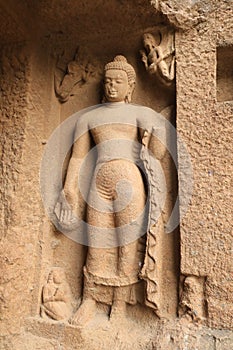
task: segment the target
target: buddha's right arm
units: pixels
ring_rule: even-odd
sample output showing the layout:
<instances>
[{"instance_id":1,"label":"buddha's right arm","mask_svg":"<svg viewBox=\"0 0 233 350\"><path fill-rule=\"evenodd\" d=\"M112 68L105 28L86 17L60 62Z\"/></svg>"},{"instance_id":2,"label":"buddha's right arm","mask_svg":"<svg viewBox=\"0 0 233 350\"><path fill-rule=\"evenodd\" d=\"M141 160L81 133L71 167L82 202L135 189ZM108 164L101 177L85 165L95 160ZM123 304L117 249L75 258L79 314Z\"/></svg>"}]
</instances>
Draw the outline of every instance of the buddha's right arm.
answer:
<instances>
[{"instance_id":1,"label":"buddha's right arm","mask_svg":"<svg viewBox=\"0 0 233 350\"><path fill-rule=\"evenodd\" d=\"M80 169L82 165L83 160L90 150L91 142L89 132L87 132L82 135L78 137L73 146L72 154L69 163L66 176L63 192L67 201L71 206L74 211L79 206L80 196L79 179Z\"/></svg>"},{"instance_id":2,"label":"buddha's right arm","mask_svg":"<svg viewBox=\"0 0 233 350\"><path fill-rule=\"evenodd\" d=\"M82 159L71 157L69 163L66 177L63 191L66 199L71 206L74 207L76 203L75 203L77 199L77 195L79 191L79 185L78 181L80 168L82 163Z\"/></svg>"}]
</instances>

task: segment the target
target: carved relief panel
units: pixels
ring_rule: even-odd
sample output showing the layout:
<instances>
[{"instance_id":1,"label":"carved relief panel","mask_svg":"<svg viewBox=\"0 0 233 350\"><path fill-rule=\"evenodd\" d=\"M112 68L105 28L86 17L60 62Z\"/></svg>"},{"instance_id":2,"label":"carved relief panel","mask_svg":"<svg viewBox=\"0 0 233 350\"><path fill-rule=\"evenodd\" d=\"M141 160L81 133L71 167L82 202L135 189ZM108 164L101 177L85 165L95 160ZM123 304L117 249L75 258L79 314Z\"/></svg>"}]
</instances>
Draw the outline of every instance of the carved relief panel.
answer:
<instances>
[{"instance_id":1,"label":"carved relief panel","mask_svg":"<svg viewBox=\"0 0 233 350\"><path fill-rule=\"evenodd\" d=\"M115 47L111 38L106 51L104 40L91 45L81 43L73 58L70 53L70 62L60 54L55 64L54 90L60 104L61 120L69 121L69 111L78 111L77 117L73 116L69 133L70 153L66 160L62 186L57 182L52 185L56 189L49 209L61 243L56 249L56 264L64 266L61 255L66 262L70 261L73 277L76 273L78 286L74 288L74 299L79 302L72 309L68 300L59 300L64 306L64 313L60 313L57 301L53 302L46 297L46 290L56 283L51 276L42 291L41 315L60 321L67 321L71 324L83 328L97 316L99 308L104 310L104 314L111 320L135 314L138 319L141 313L152 314L155 319L162 317L173 317L177 314L178 300L177 289L179 277L179 242L178 231L175 225L169 235L165 234L166 226L175 204L177 190L175 162L177 145L173 145L173 155L169 154L173 124L175 123L175 61L174 30L163 25L138 30L137 34L132 33L126 38L115 37ZM88 99L89 93L96 102L96 106L91 106L87 111L79 112L82 101ZM67 241L70 237L79 244L69 244L73 253L68 258L65 256ZM85 172L81 175L83 163L89 155L95 157L89 169L84 163ZM61 139L59 147L62 151L66 142ZM76 236L84 236L82 243ZM76 261L71 257L80 254ZM95 148L98 154L91 154ZM87 247L81 245L84 240ZM82 191L82 183L86 190ZM84 226L80 227L80 219Z\"/></svg>"}]
</instances>

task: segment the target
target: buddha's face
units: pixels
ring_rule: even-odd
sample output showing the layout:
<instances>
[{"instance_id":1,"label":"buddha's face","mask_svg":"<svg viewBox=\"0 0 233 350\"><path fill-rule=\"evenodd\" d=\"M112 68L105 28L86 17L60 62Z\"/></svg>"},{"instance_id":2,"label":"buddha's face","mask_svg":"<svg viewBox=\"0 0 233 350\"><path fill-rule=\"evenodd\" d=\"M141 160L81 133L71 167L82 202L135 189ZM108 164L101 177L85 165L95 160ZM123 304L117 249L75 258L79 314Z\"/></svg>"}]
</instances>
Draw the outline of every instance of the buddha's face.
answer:
<instances>
[{"instance_id":1,"label":"buddha's face","mask_svg":"<svg viewBox=\"0 0 233 350\"><path fill-rule=\"evenodd\" d=\"M104 85L105 96L108 102L120 102L125 101L127 95L128 95L130 87L128 80L127 74L125 71L116 69L110 69L105 72Z\"/></svg>"}]
</instances>

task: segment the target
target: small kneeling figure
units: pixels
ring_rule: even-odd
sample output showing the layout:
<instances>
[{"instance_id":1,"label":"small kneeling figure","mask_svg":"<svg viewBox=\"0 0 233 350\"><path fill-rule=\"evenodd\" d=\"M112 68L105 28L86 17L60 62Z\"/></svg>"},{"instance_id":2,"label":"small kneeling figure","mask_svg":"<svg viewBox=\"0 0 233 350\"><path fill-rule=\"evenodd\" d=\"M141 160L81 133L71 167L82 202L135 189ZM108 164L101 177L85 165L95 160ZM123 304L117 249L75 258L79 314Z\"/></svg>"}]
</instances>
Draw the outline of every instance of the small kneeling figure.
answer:
<instances>
[{"instance_id":1,"label":"small kneeling figure","mask_svg":"<svg viewBox=\"0 0 233 350\"><path fill-rule=\"evenodd\" d=\"M53 268L49 274L47 282L44 286L42 290L42 297L41 316L44 318L48 317L58 321L63 320L68 320L72 313L72 297L69 285L66 281L65 274L62 268Z\"/></svg>"}]
</instances>

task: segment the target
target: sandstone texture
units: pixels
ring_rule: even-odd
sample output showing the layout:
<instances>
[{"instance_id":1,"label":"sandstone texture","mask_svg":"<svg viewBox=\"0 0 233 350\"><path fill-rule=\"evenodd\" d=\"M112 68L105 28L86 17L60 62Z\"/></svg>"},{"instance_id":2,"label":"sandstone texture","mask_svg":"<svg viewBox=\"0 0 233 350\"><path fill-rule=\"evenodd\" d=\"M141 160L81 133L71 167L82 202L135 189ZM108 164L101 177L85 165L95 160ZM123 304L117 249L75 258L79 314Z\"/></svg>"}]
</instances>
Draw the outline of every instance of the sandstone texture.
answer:
<instances>
[{"instance_id":1,"label":"sandstone texture","mask_svg":"<svg viewBox=\"0 0 233 350\"><path fill-rule=\"evenodd\" d=\"M0 1L0 125L1 131L0 148L1 162L0 211L1 215L0 252L0 350L64 350L79 349L102 350L111 348L118 350L136 349L149 350L230 350L233 346L233 319L232 180L233 52L233 0L87 0L42 0ZM96 316L84 328L70 323L69 316L82 304L84 285L84 269L88 248L59 231L51 221L51 217L44 205L44 194L48 195L49 208L55 205L55 195L59 190L58 182L59 164L53 159L60 159L61 148L73 140L73 133L69 134L63 143L59 141L64 135L60 132L51 163L42 163L44 152L54 130L76 112L101 103L103 95L103 69L117 55L124 55L135 70L137 78L132 102L162 113L177 130L178 136L167 135L168 142L172 147L175 157L166 152L161 162L166 182L167 193L161 217L161 227L165 227L179 194L178 208L181 223L169 233L157 236L157 251L153 257L157 265L161 314L146 306L143 298L135 305L128 303L121 317L111 318L111 309L108 303L98 303ZM145 68L140 55L142 49L146 55L151 51L142 46L144 33L152 33L158 46L160 33L168 33L169 52L166 58L166 70L158 77ZM64 160L62 177L65 179L71 151ZM60 297L52 299L53 288L60 289ZM169 74L169 84L164 84L163 77ZM108 293L104 286L102 294L107 299ZM174 74L169 70L173 61L175 69ZM143 287L138 293L143 296ZM50 183L55 183L51 191ZM59 271L57 277L52 272ZM163 47L165 53L166 41Z\"/></svg>"}]
</instances>

